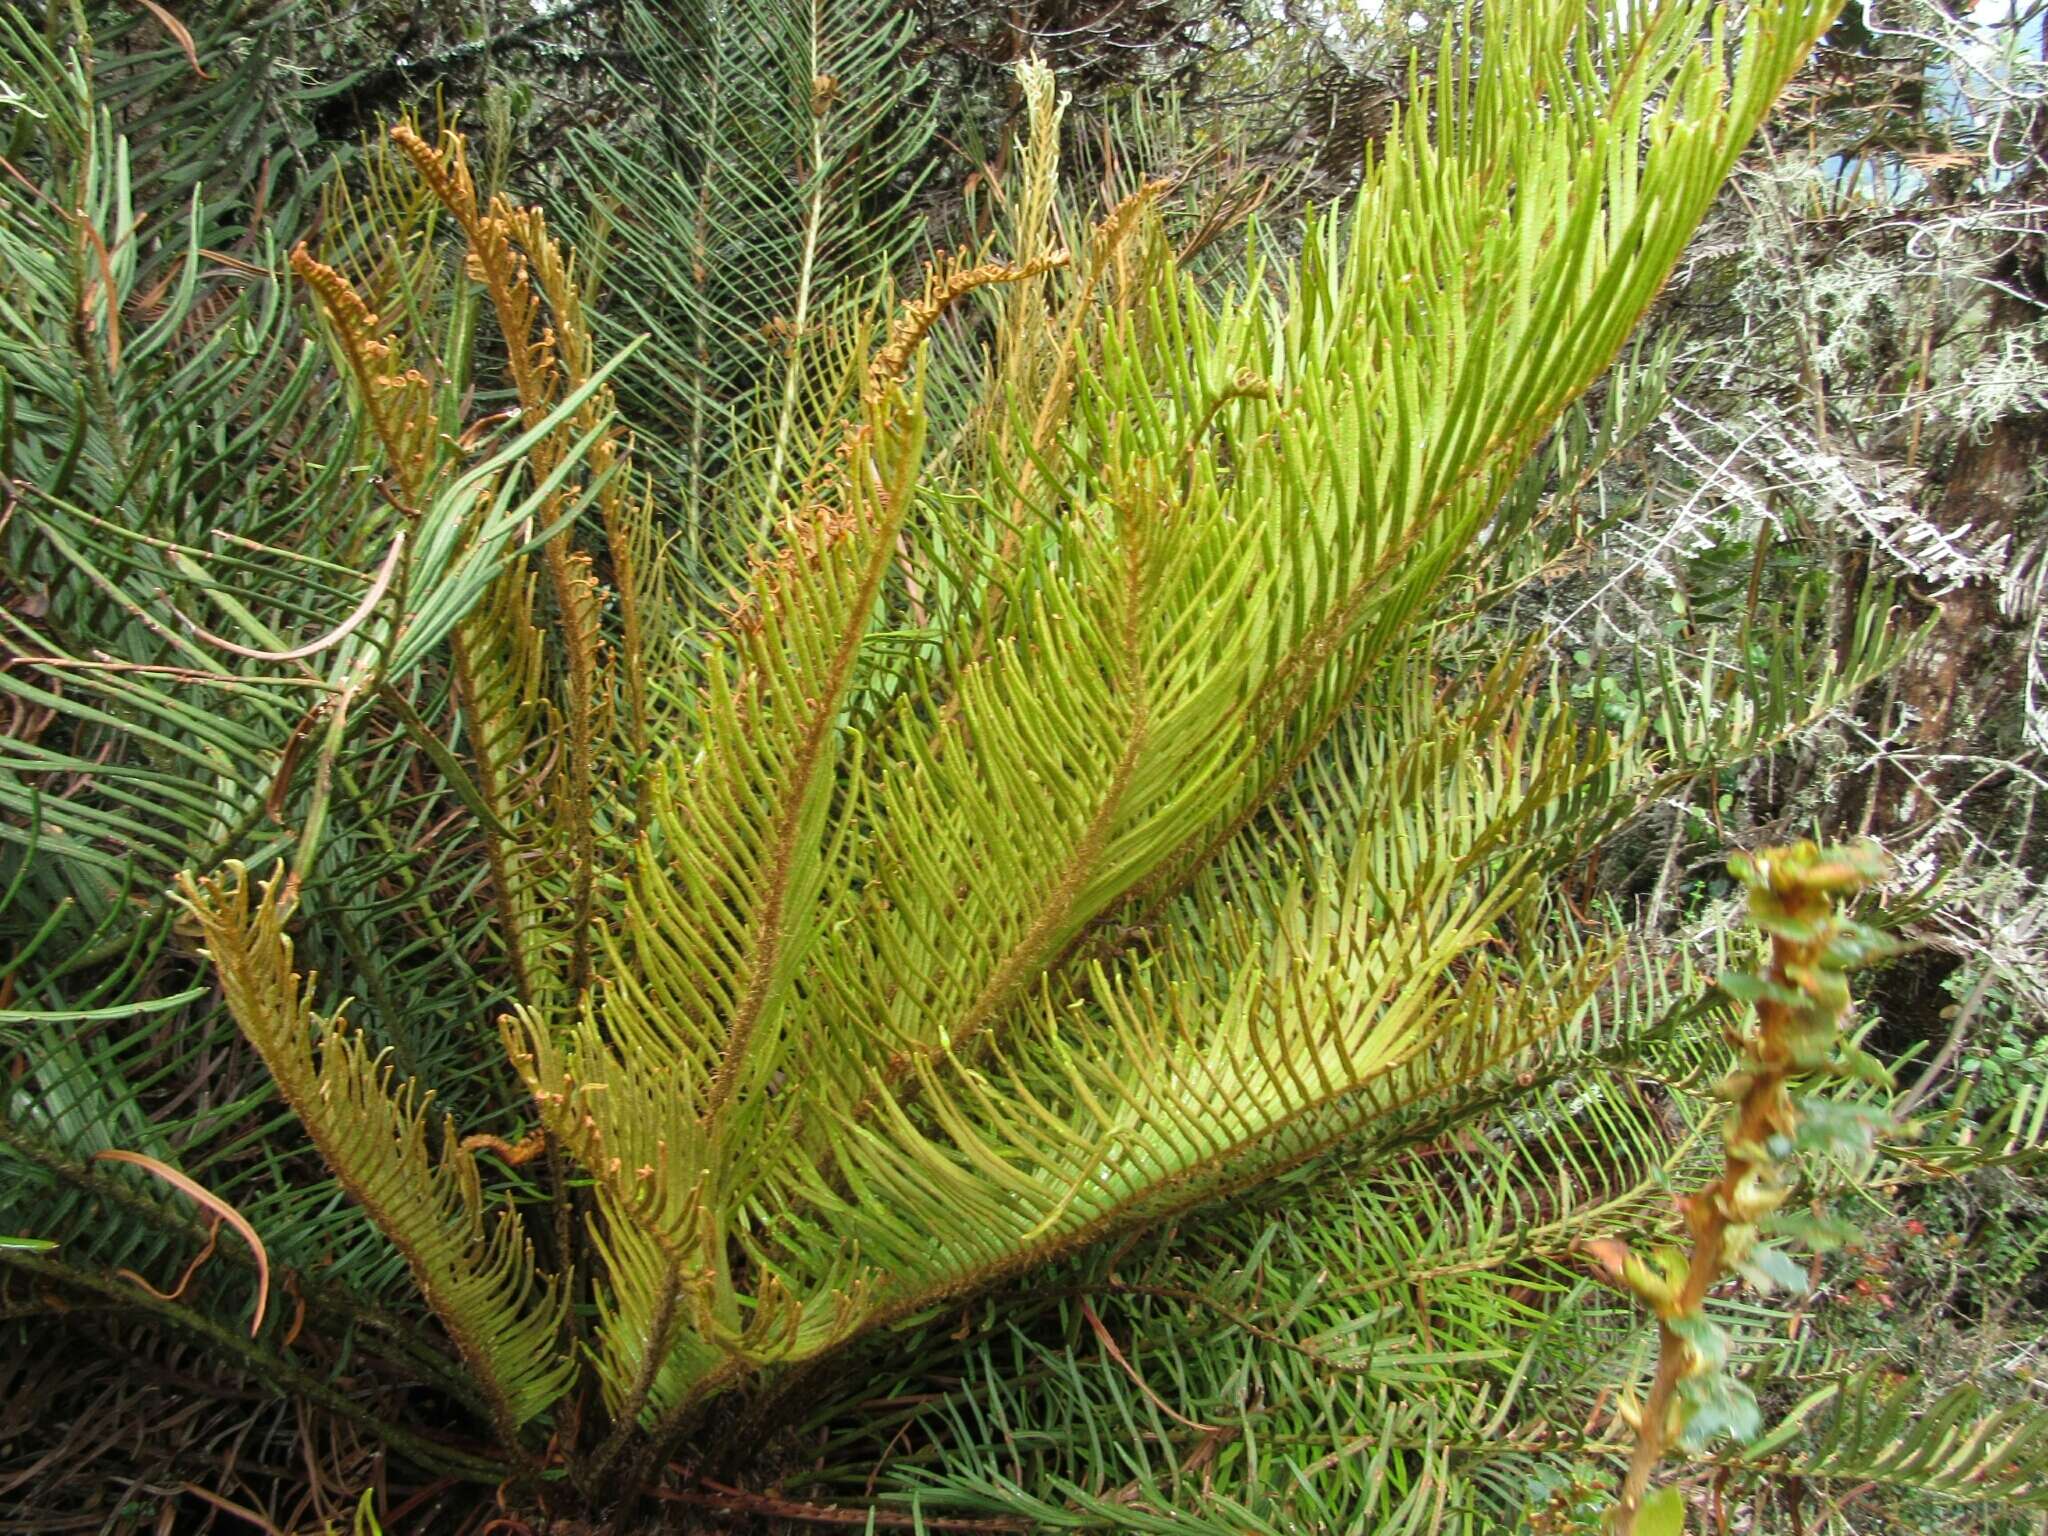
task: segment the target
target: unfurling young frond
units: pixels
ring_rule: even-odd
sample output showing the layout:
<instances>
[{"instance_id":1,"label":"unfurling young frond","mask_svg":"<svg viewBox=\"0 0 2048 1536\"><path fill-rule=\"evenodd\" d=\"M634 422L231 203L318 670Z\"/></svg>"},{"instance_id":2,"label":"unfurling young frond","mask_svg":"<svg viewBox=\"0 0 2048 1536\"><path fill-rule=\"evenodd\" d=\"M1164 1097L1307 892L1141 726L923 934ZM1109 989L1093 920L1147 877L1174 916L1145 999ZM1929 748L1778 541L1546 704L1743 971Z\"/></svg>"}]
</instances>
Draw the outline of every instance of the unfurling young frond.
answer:
<instances>
[{"instance_id":1,"label":"unfurling young frond","mask_svg":"<svg viewBox=\"0 0 2048 1536\"><path fill-rule=\"evenodd\" d=\"M491 1407L499 1432L516 1445L516 1430L543 1412L566 1388L574 1369L562 1343L569 1293L565 1277L541 1273L518 1216L509 1207L487 1214L475 1157L463 1147L450 1120L442 1125L439 1158L430 1153L431 1109L415 1083L397 1084L393 1066L345 1024L339 1009L323 1017L312 1006L315 977L298 973L284 922L281 872L253 892L246 870L232 864L218 877L180 880L181 897L200 926L229 1007L304 1130L350 1195L403 1255L422 1294L447 1329Z\"/></svg>"}]
</instances>

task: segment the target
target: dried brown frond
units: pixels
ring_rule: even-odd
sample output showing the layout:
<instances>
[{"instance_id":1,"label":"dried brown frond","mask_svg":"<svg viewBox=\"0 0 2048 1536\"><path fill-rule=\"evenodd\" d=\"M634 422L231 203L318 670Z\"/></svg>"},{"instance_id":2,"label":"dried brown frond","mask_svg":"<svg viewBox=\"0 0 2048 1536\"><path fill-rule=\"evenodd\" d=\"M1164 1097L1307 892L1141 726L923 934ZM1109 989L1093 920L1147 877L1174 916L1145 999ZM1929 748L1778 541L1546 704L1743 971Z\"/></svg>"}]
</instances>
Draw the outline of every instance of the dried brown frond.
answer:
<instances>
[{"instance_id":1,"label":"dried brown frond","mask_svg":"<svg viewBox=\"0 0 2048 1536\"><path fill-rule=\"evenodd\" d=\"M405 1388L372 1352L356 1352L348 1365L349 1390L361 1417L353 1419L277 1388L258 1366L200 1346L161 1323L162 1303L137 1307L118 1295L62 1294L11 1271L0 1276L0 1315L24 1330L0 1355L0 1501L11 1529L61 1531L108 1529L199 1529L216 1511L188 1495L194 1479L289 1531L343 1528L357 1494L387 1476L388 1452L363 1422L399 1414ZM332 1339L308 1334L299 1359L324 1372L344 1358ZM385 1507L398 1507L414 1490L402 1468L392 1466ZM216 1529L252 1529L223 1522Z\"/></svg>"}]
</instances>

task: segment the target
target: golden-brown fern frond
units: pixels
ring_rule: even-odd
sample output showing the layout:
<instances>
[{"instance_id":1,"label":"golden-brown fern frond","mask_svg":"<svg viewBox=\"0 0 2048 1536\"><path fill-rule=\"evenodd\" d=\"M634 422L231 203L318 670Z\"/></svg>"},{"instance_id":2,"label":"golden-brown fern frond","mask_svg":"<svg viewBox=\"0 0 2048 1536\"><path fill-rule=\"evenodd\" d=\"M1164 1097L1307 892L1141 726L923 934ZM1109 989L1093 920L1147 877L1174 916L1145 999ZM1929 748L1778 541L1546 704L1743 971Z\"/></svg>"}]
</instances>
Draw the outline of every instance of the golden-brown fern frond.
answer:
<instances>
[{"instance_id":1,"label":"golden-brown fern frond","mask_svg":"<svg viewBox=\"0 0 2048 1536\"><path fill-rule=\"evenodd\" d=\"M407 505L415 508L433 475L438 460L440 427L430 381L418 370L405 366L396 342L341 271L319 260L302 241L291 253L290 264L311 292L355 387L362 414L371 425Z\"/></svg>"},{"instance_id":2,"label":"golden-brown fern frond","mask_svg":"<svg viewBox=\"0 0 2048 1536\"><path fill-rule=\"evenodd\" d=\"M941 317L957 302L970 293L989 286L1021 283L1068 264L1070 258L1066 251L1056 249L1020 263L984 262L970 265L963 251L941 256L927 266L922 296L903 305L893 322L887 343L876 353L867 374L866 399L876 403L888 387L902 379L914 353Z\"/></svg>"},{"instance_id":3,"label":"golden-brown fern frond","mask_svg":"<svg viewBox=\"0 0 2048 1536\"><path fill-rule=\"evenodd\" d=\"M467 162L466 142L454 132L444 132L438 145L431 145L407 122L394 124L389 135L459 226L469 246L465 264L468 274L483 286L493 306L506 350L506 360L524 412L534 419L543 414L558 396L560 379L552 330L546 327L538 293L530 279L527 263L513 239L512 207L499 195L482 204Z\"/></svg>"},{"instance_id":4,"label":"golden-brown fern frond","mask_svg":"<svg viewBox=\"0 0 2048 1536\"><path fill-rule=\"evenodd\" d=\"M756 1179L771 1162L788 1101L779 1107L770 1082L797 1021L792 987L817 938L817 905L831 895L833 824L849 813L838 794L847 741L835 729L907 509L922 454L921 413L900 402L849 435L835 499L793 521L784 551L756 566L751 592L701 662L698 719L703 735L694 760L672 755L649 786L650 837L638 842L616 925L601 932L603 980L566 1048L530 1013L510 1035L516 1063L555 1133L597 1177L613 1214L635 1223L665 1258L671 1281L638 1288L650 1300L675 1283L722 1349L744 1355L814 1348L845 1323L842 1303L816 1292L771 1307L764 1292L742 1304L731 1268L733 1181ZM858 1285L850 1272L833 1295Z\"/></svg>"},{"instance_id":5,"label":"golden-brown fern frond","mask_svg":"<svg viewBox=\"0 0 2048 1536\"><path fill-rule=\"evenodd\" d=\"M517 1215L510 1207L488 1214L475 1158L460 1143L451 1120L443 1123L438 1158L430 1152L430 1105L345 1023L339 1010L324 1017L313 1010L314 977L295 970L292 941L286 933L279 875L255 890L243 866L231 863L218 876L180 879L179 896L198 921L230 1011L308 1136L346 1190L405 1257L420 1291L446 1328L486 1398L507 1444L566 1389L575 1365L563 1342L569 1292L564 1277L541 1273Z\"/></svg>"},{"instance_id":6,"label":"golden-brown fern frond","mask_svg":"<svg viewBox=\"0 0 2048 1536\"><path fill-rule=\"evenodd\" d=\"M389 135L466 239L465 272L483 288L503 342L507 368L525 420L538 421L573 394L581 402L528 448L528 471L535 485L555 485L537 517L552 532L539 545L550 602L542 613L522 559L509 563L490 602L464 625L457 642L457 693L478 752L498 760L480 765L479 777L500 825L492 861L508 935L519 952L523 1004L556 1013L587 981L601 857L595 829L605 793L599 765L614 746L615 662L623 667L628 752L643 757L647 741L643 622L650 572L657 564L645 495L636 495L608 389L595 383L592 345L574 265L538 210L514 205L500 195L481 199L460 136L448 132L432 145L404 122ZM598 505L622 613L622 650L615 656L607 643L604 593L592 558L559 523L586 489Z\"/></svg>"},{"instance_id":7,"label":"golden-brown fern frond","mask_svg":"<svg viewBox=\"0 0 2048 1536\"><path fill-rule=\"evenodd\" d=\"M561 911L567 878L553 833L559 816L550 801L558 772L559 711L549 694L548 637L535 621L535 575L528 561L520 558L500 574L451 638L453 700L462 718L474 781L495 822L482 834L498 912L498 932L512 970L516 994L529 1005L556 1014L570 1007L571 958Z\"/></svg>"}]
</instances>

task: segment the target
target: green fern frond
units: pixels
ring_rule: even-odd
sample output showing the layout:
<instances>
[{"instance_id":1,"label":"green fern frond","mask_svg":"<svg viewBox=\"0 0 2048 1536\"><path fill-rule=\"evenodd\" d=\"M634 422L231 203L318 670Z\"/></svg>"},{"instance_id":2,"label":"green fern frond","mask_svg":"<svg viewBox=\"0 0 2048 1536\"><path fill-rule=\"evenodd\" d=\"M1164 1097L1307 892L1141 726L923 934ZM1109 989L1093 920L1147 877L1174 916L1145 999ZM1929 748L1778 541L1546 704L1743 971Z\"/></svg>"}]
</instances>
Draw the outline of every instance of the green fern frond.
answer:
<instances>
[{"instance_id":1,"label":"green fern frond","mask_svg":"<svg viewBox=\"0 0 2048 1536\"><path fill-rule=\"evenodd\" d=\"M928 1323L908 1347L922 1374L959 1384L894 1400L883 1386L862 1412L817 1415L818 1470L794 1477L790 1491L960 1516L1023 1511L1050 1530L1342 1528L1493 1531L1521 1524L1538 1477L1559 1458L1603 1455L1609 1447L1590 1434L1632 1330L1627 1306L1577 1272L1582 1241L1666 1212L1671 1181L1719 1164L1711 1133L1719 1105L1701 1091L1718 1026L1667 1027L1672 994L1699 984L1689 972L1671 989L1606 999L1614 1017L1547 1061L1517 1062L1493 1093L1448 1112L1382 1118L1320 1174L1271 1181L1233 1207L1177 1223L1172 1234L1059 1265L1029 1287ZM1108 1356L1077 1312L1088 1301L1124 1357Z\"/></svg>"},{"instance_id":2,"label":"green fern frond","mask_svg":"<svg viewBox=\"0 0 2048 1536\"><path fill-rule=\"evenodd\" d=\"M674 494L693 546L770 529L835 444L836 397L850 361L836 343L848 301L865 302L917 239L911 201L929 167L936 116L920 98L909 14L874 0L821 0L801 6L749 1L680 11L634 3L625 8L620 38L649 100L646 132L578 133L570 154L579 185L594 211L582 242L598 264L601 337L613 346L644 332L648 346L621 376L621 398L663 490Z\"/></svg>"},{"instance_id":3,"label":"green fern frond","mask_svg":"<svg viewBox=\"0 0 2048 1536\"><path fill-rule=\"evenodd\" d=\"M919 1069L917 1104L938 1135L886 1098L872 1127L855 1111L834 1133L849 1192L844 1239L916 1297L969 1288L996 1273L1264 1180L1392 1116L1499 1070L1589 1009L1617 953L1599 942L1578 953L1543 945L1557 926L1534 895L1535 854L1500 852L1541 816L1532 806L1561 800L1603 765L1578 754L1570 726L1514 744L1527 720L1512 709L1496 715L1486 741L1504 777L1491 781L1485 754L1417 711L1418 741L1445 748L1432 773L1389 772L1374 779L1386 801L1365 796L1353 846L1309 861L1292 880L1227 861L1185 896L1139 965L1097 970L1073 992L1050 991L981 1061L957 1051ZM1398 733L1398 711L1359 715ZM1475 882L1473 865L1498 864Z\"/></svg>"},{"instance_id":4,"label":"green fern frond","mask_svg":"<svg viewBox=\"0 0 2048 1536\"><path fill-rule=\"evenodd\" d=\"M701 665L708 743L695 763L665 765L651 785L649 835L639 846L615 932L605 934L602 1013L588 1012L565 1050L536 1015L510 1038L515 1060L556 1132L600 1178L608 1218L632 1220L665 1256L660 1276L635 1280L643 1310L681 1288L694 1298L702 1328L735 1343L766 1328L776 1309L757 1296L752 1330L743 1329L720 1213L731 1210L731 1190L749 1171L769 1165L787 1113L767 1078L785 1054L792 978L808 960L809 915L819 904L830 868L836 768L848 746L836 726L911 495L923 448L915 405L888 393L848 441L838 505L811 508L783 557L758 569L754 590ZM615 1232L615 1251L645 1266L644 1237ZM636 1326L661 1334L650 1313Z\"/></svg>"},{"instance_id":5,"label":"green fern frond","mask_svg":"<svg viewBox=\"0 0 2048 1536\"><path fill-rule=\"evenodd\" d=\"M1788 613L1776 615L1767 635L1745 630L1733 648L1710 641L1700 657L1687 662L1671 654L1653 657L1639 679L1643 698L1656 701L1655 725L1671 761L1688 773L1709 770L1716 764L1757 758L1847 704L1874 679L1894 668L1920 638L1894 623L1893 593L1880 587L1866 592L1846 618L1840 645L1817 643L1808 637L1814 620L1803 594Z\"/></svg>"},{"instance_id":6,"label":"green fern frond","mask_svg":"<svg viewBox=\"0 0 2048 1536\"><path fill-rule=\"evenodd\" d=\"M1929 1399L1920 1381L1880 1368L1872 1368L1814 1391L1762 1437L1724 1459L1732 1466L1806 1478L1907 1489L1966 1503L1994 1504L2009 1510L2048 1508L2048 1410L2025 1402L1988 1409L1980 1387L1962 1382Z\"/></svg>"},{"instance_id":7,"label":"green fern frond","mask_svg":"<svg viewBox=\"0 0 2048 1536\"><path fill-rule=\"evenodd\" d=\"M1806 0L1755 7L1734 46L1705 0L1605 16L1559 0L1521 0L1456 33L1349 217L1310 221L1299 253L1263 236L1230 292L1180 264L1161 187L1136 185L1092 227L1057 196L1057 83L1020 72L1028 132L1004 183L1008 253L945 256L885 338L862 310L912 235L898 218L926 121L890 113L908 34L871 4L716 9L700 37L634 11L627 34L676 97L675 141L582 146L613 245L593 284L537 217L475 185L457 143L406 130L334 212L331 257L300 262L331 334L327 369L268 272L238 312L289 397L234 454L208 444L210 405L160 427L126 383L97 400L88 283L39 267L27 364L38 487L5 530L9 567L55 592L48 623L6 620L32 662L0 685L51 727L10 752L0 790L40 913L76 889L82 916L34 917L29 1013L70 1022L23 1057L41 1117L20 1158L54 1181L96 1117L148 1138L153 1104L88 1028L149 991L48 965L61 935L182 965L156 885L186 866L227 872L185 882L235 1019L382 1245L322 1180L271 1167L217 1126L186 1143L296 1253L349 1222L344 1289L374 1295L402 1256L481 1387L506 1447L580 1376L612 1424L562 1415L572 1477L595 1487L634 1443L651 1458L699 1406L1042 1265L1074 1273L1082 1247L1265 1187L1331 1154L1374 1176L1324 1214L1358 1232L1346 1291L1289 1246L1290 1297L1226 1291L1283 1365L1196 1349L1169 1296L1120 1292L1122 1315L1067 1309L1100 1356L1027 1340L1068 1393L1052 1404L980 1361L991 1405L948 1400L962 1444L1011 1407L1130 1428L1127 1486L979 1475L1051 1525L1165 1526L1212 1463L1231 1474L1202 1516L1237 1530L1332 1522L1347 1497L1390 1530L1482 1521L1489 1435L1539 1425L1538 1384L1579 1413L1625 1336L1569 1262L1572 1236L1644 1209L1693 1144L1684 963L1635 942L1567 876L1671 773L1758 751L1889 661L1877 610L1832 674L1796 645L1692 685L1636 740L1590 734L1537 656L1490 627L1526 563L1495 546L1534 524L1523 468L1649 305L1729 164L1826 17ZM667 567L666 541L710 519L776 533L721 618ZM477 1157L456 1140L429 1156L427 1082L512 1165L545 1154L548 1179L487 1216ZM191 444L141 522L125 523L123 436L189 427ZM233 550L212 547L216 479L264 464ZM602 364L584 292L603 287L617 328L657 330L642 355ZM312 969L363 998L376 1043L312 1012ZM666 439L649 492L613 419L612 380L628 412ZM519 417L466 421L498 344ZM187 337L144 379L190 382L225 355ZM290 851L296 882L254 890L240 863ZM522 1224L548 1199L553 1220L545 1274ZM1650 1102L1598 1074L1626 1054ZM591 1285L572 1346L567 1268ZM1595 1359L1557 1347L1568 1317Z\"/></svg>"},{"instance_id":8,"label":"green fern frond","mask_svg":"<svg viewBox=\"0 0 2048 1536\"><path fill-rule=\"evenodd\" d=\"M650 1331L678 1286L697 1335L746 1360L794 1359L1084 1242L1273 1175L1385 1118L1486 1080L1592 1009L1619 952L1539 900L1547 842L1598 834L1626 769L1583 744L1561 708L1524 705L1512 665L1473 689L1469 730L1426 703L1433 680L1410 664L1424 615L1439 613L1519 462L1622 341L1819 15L1755 17L1730 86L1716 38L1698 44L1678 9L1609 39L1568 7L1487 39L1438 78L1459 81L1368 180L1348 237L1314 227L1284 314L1258 294L1215 304L1149 256L1098 295L1094 254L1060 277L1038 272L1054 102L1047 80L1026 80L1040 170L1027 174L1002 357L1053 400L1028 431L989 420L991 491L974 500L917 496L917 398L857 434L725 640L706 652L689 748L671 755L573 1043L528 1014L513 1048L550 1124L669 1265L621 1327ZM1396 707L1332 804L1358 832L1275 868L1238 850L1237 838L1380 681ZM1175 937L1107 965L1074 963L1126 902L1180 893ZM884 616L944 585L948 600L922 614L935 646L906 665L869 645ZM859 669L891 679L856 756L834 734ZM1143 199L1095 245L1157 252ZM1569 47L1633 60L1611 78L1559 71ZM1077 322L1041 332L1027 305L1042 281L1054 310L1073 295ZM1531 73L1545 80L1546 113L1526 108ZM1523 169L1514 183L1482 173L1506 156Z\"/></svg>"}]
</instances>

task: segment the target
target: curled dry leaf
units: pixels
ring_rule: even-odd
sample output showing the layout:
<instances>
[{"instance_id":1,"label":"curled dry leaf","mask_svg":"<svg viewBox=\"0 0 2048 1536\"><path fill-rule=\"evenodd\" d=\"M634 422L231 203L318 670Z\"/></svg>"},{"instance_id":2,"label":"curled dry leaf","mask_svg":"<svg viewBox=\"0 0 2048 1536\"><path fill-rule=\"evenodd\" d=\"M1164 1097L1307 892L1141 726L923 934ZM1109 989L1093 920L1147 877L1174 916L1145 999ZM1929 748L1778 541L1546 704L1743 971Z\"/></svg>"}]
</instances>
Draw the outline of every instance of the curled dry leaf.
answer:
<instances>
[{"instance_id":1,"label":"curled dry leaf","mask_svg":"<svg viewBox=\"0 0 2048 1536\"><path fill-rule=\"evenodd\" d=\"M254 1228L234 1207L181 1172L154 1158L127 1150L111 1149L94 1154L94 1161L116 1161L141 1168L173 1187L231 1226L246 1242L255 1258L258 1271L258 1294L249 1329L253 1338L260 1330L267 1305L269 1285L269 1266L267 1252Z\"/></svg>"}]
</instances>

